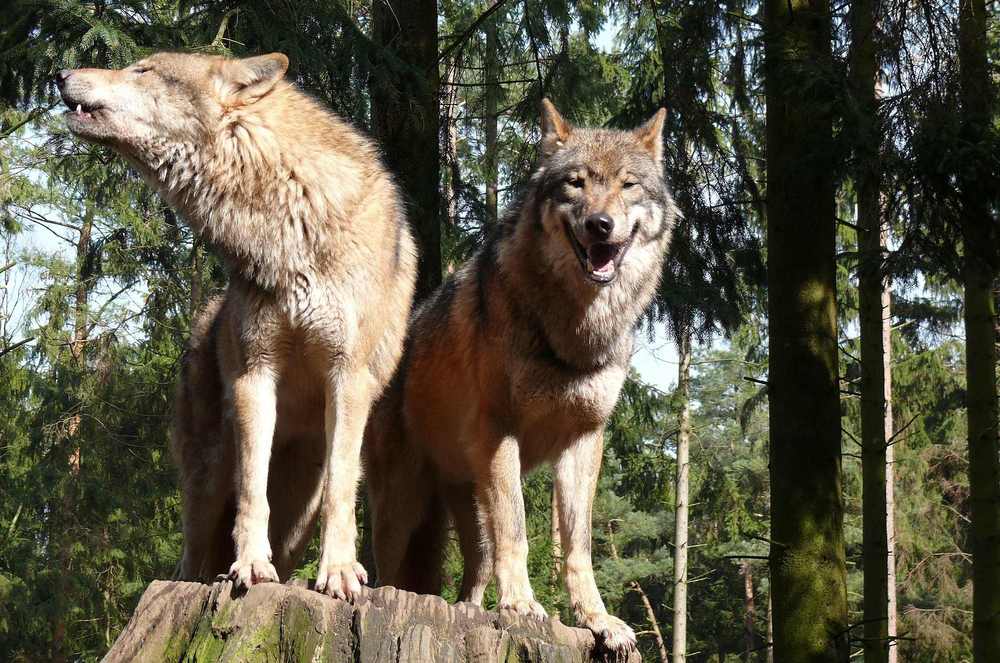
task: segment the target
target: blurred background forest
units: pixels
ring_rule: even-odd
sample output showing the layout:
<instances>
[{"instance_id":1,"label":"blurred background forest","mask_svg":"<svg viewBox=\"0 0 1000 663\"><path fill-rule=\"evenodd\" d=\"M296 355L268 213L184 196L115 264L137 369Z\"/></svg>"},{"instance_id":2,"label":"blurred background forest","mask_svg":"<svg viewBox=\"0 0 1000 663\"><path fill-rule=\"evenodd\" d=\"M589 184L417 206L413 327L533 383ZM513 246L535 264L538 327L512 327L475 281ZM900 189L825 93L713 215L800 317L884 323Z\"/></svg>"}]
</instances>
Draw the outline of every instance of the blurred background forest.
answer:
<instances>
[{"instance_id":1,"label":"blurred background forest","mask_svg":"<svg viewBox=\"0 0 1000 663\"><path fill-rule=\"evenodd\" d=\"M666 175L683 213L658 299L637 333L642 352L608 429L605 464L593 518L598 581L609 608L636 628L645 660L772 661L771 506L789 502L775 481L812 481L806 469L774 475L768 344L776 309L768 307L768 255L776 256L782 237L768 236L768 172L787 151L766 103L781 72L764 63L769 21L783 19L774 4L747 0L439 0L206 0L12 0L0 12L0 661L94 661L108 650L149 581L172 576L181 546L178 484L167 450L172 392L193 311L226 280L214 256L119 157L69 137L51 78L62 67L122 67L156 49L244 55L280 51L290 57L289 78L375 137L405 186L423 251L424 288L468 257L526 178L536 154L539 99L548 95L570 120L583 124L631 127L666 106ZM791 73L782 100L819 121L824 168L814 206L830 205L830 272L835 274L838 426L829 427L841 451L835 469L843 515L843 547L828 563L845 570L844 640L863 660L973 661L973 549L983 540L1000 549L996 511L973 514L968 403L987 432L972 449L985 478L977 498L997 506L996 313L997 111L995 89L1000 33L983 0L868 0L787 2L814 11L826 35L811 66ZM533 585L545 607L572 623L552 541L551 476L544 469L525 479ZM976 355L978 397L967 388L966 338L971 318L979 322ZM445 595L454 599L462 568L453 550ZM984 574L983 600L1000 595L1000 576ZM976 617L982 633L1000 625L999 613ZM977 644L976 661L996 653Z\"/></svg>"}]
</instances>

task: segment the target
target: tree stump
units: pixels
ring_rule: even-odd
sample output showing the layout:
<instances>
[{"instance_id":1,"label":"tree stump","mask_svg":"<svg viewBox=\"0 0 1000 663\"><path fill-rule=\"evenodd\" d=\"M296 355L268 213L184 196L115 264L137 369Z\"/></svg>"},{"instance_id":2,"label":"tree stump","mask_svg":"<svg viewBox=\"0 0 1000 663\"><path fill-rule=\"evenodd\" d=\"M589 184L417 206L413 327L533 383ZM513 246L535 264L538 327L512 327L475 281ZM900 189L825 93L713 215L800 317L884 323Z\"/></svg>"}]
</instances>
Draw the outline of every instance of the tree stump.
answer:
<instances>
[{"instance_id":1,"label":"tree stump","mask_svg":"<svg viewBox=\"0 0 1000 663\"><path fill-rule=\"evenodd\" d=\"M104 659L104 663L178 661L197 663L264 661L354 663L460 663L471 662L570 663L609 660L589 630L566 627L556 619L541 621L487 611L467 603L450 605L439 597L413 594L390 587L368 590L353 604L328 597L302 586L271 583L255 586L245 594L236 594L230 581L207 585L198 583L154 581L145 591L131 619ZM634 652L624 659L629 663L639 663L641 657Z\"/></svg>"}]
</instances>

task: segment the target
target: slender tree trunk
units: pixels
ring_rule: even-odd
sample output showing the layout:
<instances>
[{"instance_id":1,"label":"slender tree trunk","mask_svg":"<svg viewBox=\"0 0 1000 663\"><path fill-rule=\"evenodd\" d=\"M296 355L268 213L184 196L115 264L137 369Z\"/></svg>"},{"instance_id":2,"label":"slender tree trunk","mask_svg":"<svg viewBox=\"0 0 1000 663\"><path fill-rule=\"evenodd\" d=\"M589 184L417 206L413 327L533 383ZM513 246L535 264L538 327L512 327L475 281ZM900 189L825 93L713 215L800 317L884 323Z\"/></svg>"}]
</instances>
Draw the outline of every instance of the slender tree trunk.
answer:
<instances>
[{"instance_id":1,"label":"slender tree trunk","mask_svg":"<svg viewBox=\"0 0 1000 663\"><path fill-rule=\"evenodd\" d=\"M75 374L73 411L66 424L64 443L67 447L67 474L52 537L57 548L56 563L62 572L58 574L54 594L56 606L51 647L53 663L61 663L67 660L66 642L67 632L67 599L70 588L69 584L73 541L70 527L76 505L76 490L81 468L81 452L78 437L81 421L79 392L85 367L85 356L88 339L88 318L87 313L90 289L91 265L89 258L94 216L92 209L88 206L82 219L76 249L76 281L73 317L73 337L69 346Z\"/></svg>"},{"instance_id":2,"label":"slender tree trunk","mask_svg":"<svg viewBox=\"0 0 1000 663\"><path fill-rule=\"evenodd\" d=\"M674 663L683 663L686 658L688 536L690 413L690 385L691 333L689 325L685 323L680 331L678 342L679 361L678 378L678 393L679 407L676 458L676 487L675 510L673 626L673 641L672 654Z\"/></svg>"},{"instance_id":3,"label":"slender tree trunk","mask_svg":"<svg viewBox=\"0 0 1000 663\"><path fill-rule=\"evenodd\" d=\"M552 568L550 576L550 587L554 594L559 584L562 572L563 554L561 547L561 537L559 523L559 511L557 498L553 487L551 498L551 522L550 531L552 550Z\"/></svg>"},{"instance_id":4,"label":"slender tree trunk","mask_svg":"<svg viewBox=\"0 0 1000 663\"><path fill-rule=\"evenodd\" d=\"M752 567L750 560L743 560L741 572L744 577L744 619L745 663L751 663L754 648L755 638L754 620L755 616L755 602Z\"/></svg>"},{"instance_id":5,"label":"slender tree trunk","mask_svg":"<svg viewBox=\"0 0 1000 663\"><path fill-rule=\"evenodd\" d=\"M769 590L767 606L767 632L766 663L774 663L773 632L773 614L771 593Z\"/></svg>"},{"instance_id":6,"label":"slender tree trunk","mask_svg":"<svg viewBox=\"0 0 1000 663\"><path fill-rule=\"evenodd\" d=\"M647 619L655 639L659 656L661 663L668 663L670 659L655 612L647 594L637 580L632 580L629 584L630 589L638 594L643 605ZM612 559L618 560L619 556L614 538L614 524L613 522L608 525L609 539Z\"/></svg>"},{"instance_id":7,"label":"slender tree trunk","mask_svg":"<svg viewBox=\"0 0 1000 663\"><path fill-rule=\"evenodd\" d=\"M484 158L486 222L494 225L498 219L498 105L500 89L499 79L499 49L497 35L498 12L485 22L485 79L484 101L485 109L484 116L485 150Z\"/></svg>"},{"instance_id":8,"label":"slender tree trunk","mask_svg":"<svg viewBox=\"0 0 1000 663\"><path fill-rule=\"evenodd\" d=\"M891 363L892 357L891 286L887 283L882 292L882 308L884 312L882 324L882 335L885 413L884 419L885 437L889 443L886 448L885 461L886 544L886 567L887 611L888 659L889 663L896 663L898 659L897 628L897 600L895 558L896 538L895 534L894 463L894 449L899 440L893 440L894 430ZM883 245L888 246L888 228L883 233Z\"/></svg>"},{"instance_id":9,"label":"slender tree trunk","mask_svg":"<svg viewBox=\"0 0 1000 663\"><path fill-rule=\"evenodd\" d=\"M768 282L771 523L770 563L772 583L775 660L785 663L847 662L849 654L843 516L835 270L835 176L832 126L831 6L822 0L767 0L765 39Z\"/></svg>"},{"instance_id":10,"label":"slender tree trunk","mask_svg":"<svg viewBox=\"0 0 1000 663\"><path fill-rule=\"evenodd\" d=\"M882 224L880 205L881 170L880 153L881 128L878 116L877 74L878 68L874 36L876 21L874 0L854 0L850 14L851 36L850 65L851 84L857 111L853 120L856 158L855 185L857 192L857 230L859 250L859 294L861 350L861 427L863 490L863 567L864 579L863 612L864 630L863 649L866 663L888 663L891 640L889 631L890 521L888 501L891 476L888 463L889 443L892 434L890 357L892 340L884 333L889 323L889 283L884 268L888 230Z\"/></svg>"},{"instance_id":11,"label":"slender tree trunk","mask_svg":"<svg viewBox=\"0 0 1000 663\"><path fill-rule=\"evenodd\" d=\"M964 319L966 339L966 366L972 551L973 555L973 659L975 663L1000 661L1000 450L998 440L997 358L994 329L997 315L992 290L997 277L996 229L992 228L991 207L997 200L996 182L991 180L989 164L983 162L992 156L974 154L967 159L961 177L964 260ZM993 88L987 57L986 0L959 0L959 48L962 109L962 137L966 145L983 147L992 120Z\"/></svg>"},{"instance_id":12,"label":"slender tree trunk","mask_svg":"<svg viewBox=\"0 0 1000 663\"><path fill-rule=\"evenodd\" d=\"M93 211L88 208L85 212L79 232L78 243L76 249L76 267L77 277L74 302L74 337L70 347L74 363L79 370L83 365L83 357L87 341L88 329L87 311L90 286L91 269L88 261L93 227Z\"/></svg>"},{"instance_id":13,"label":"slender tree trunk","mask_svg":"<svg viewBox=\"0 0 1000 663\"><path fill-rule=\"evenodd\" d=\"M203 254L202 241L200 237L196 237L193 242L191 254L191 277L190 310L189 312L192 317L196 314L202 302L203 297L202 293L203 269Z\"/></svg>"},{"instance_id":14,"label":"slender tree trunk","mask_svg":"<svg viewBox=\"0 0 1000 663\"><path fill-rule=\"evenodd\" d=\"M445 151L449 176L446 184L447 222L454 226L458 225L459 209L459 196L461 181L457 145L458 140L457 119L457 112L459 100L457 81L461 60L460 55L456 55L446 68L444 91L444 100L445 106L444 119L445 125L444 129Z\"/></svg>"},{"instance_id":15,"label":"slender tree trunk","mask_svg":"<svg viewBox=\"0 0 1000 663\"><path fill-rule=\"evenodd\" d=\"M373 39L394 56L384 69L396 78L391 85L373 83L371 91L373 129L383 149L388 166L397 176L408 199L408 215L419 246L419 263L415 298L420 299L431 293L441 282L440 213L439 187L440 181L439 146L439 92L437 10L437 0L384 0L373 4Z\"/></svg>"}]
</instances>

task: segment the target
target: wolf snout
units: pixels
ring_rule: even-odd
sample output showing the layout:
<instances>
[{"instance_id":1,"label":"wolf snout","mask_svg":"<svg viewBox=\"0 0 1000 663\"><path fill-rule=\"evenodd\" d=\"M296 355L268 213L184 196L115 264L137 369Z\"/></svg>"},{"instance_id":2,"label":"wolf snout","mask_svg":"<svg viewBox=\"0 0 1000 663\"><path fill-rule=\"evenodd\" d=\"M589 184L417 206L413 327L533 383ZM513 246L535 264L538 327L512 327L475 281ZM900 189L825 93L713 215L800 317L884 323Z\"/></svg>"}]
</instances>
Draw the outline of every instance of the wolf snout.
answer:
<instances>
[{"instance_id":1,"label":"wolf snout","mask_svg":"<svg viewBox=\"0 0 1000 663\"><path fill-rule=\"evenodd\" d=\"M614 229L614 221L610 216L604 213L596 213L587 217L585 221L585 228L589 235L596 241L607 241L610 237Z\"/></svg>"}]
</instances>

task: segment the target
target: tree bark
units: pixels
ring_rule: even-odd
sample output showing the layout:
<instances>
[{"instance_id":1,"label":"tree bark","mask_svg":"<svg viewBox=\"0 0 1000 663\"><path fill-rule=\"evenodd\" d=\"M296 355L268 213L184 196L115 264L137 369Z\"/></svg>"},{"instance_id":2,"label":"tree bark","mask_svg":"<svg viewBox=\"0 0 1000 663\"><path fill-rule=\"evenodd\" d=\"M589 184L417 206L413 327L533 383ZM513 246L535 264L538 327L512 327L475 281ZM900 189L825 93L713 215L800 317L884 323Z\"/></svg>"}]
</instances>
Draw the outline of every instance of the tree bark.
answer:
<instances>
[{"instance_id":1,"label":"tree bark","mask_svg":"<svg viewBox=\"0 0 1000 663\"><path fill-rule=\"evenodd\" d=\"M877 76L878 68L874 37L876 20L874 0L854 0L850 14L851 48L849 53L851 86L857 111L852 119L857 166L854 175L857 198L857 216L860 329L862 481L863 491L863 649L866 663L888 663L895 632L890 633L890 583L890 545L892 521L889 503L892 477L888 444L892 435L891 378L890 286L884 267L887 250L888 229L882 222L880 203L881 176L880 145L882 132L878 116Z\"/></svg>"},{"instance_id":2,"label":"tree bark","mask_svg":"<svg viewBox=\"0 0 1000 663\"><path fill-rule=\"evenodd\" d=\"M85 355L88 339L88 307L92 273L90 254L94 215L93 211L89 206L85 209L79 230L76 251L76 278L73 317L73 336L69 346L75 377L73 400L73 409L66 422L64 442L67 446L67 474L59 506L52 540L57 542L56 565L65 572L59 574L55 589L56 604L51 647L53 663L62 663L67 660L66 642L67 636L66 596L69 592L72 540L69 531L76 505L76 492L81 466L81 449L77 437L82 419L80 390L85 367Z\"/></svg>"},{"instance_id":3,"label":"tree bark","mask_svg":"<svg viewBox=\"0 0 1000 663\"><path fill-rule=\"evenodd\" d=\"M542 621L488 612L468 603L451 606L439 597L418 595L386 587L367 591L353 604L330 598L303 587L269 583L257 585L243 595L234 595L231 581L210 586L197 583L155 581L148 587L130 621L102 661L109 663L140 661L189 661L193 663L210 663L218 661L322 661L330 663L374 663L402 661L417 663L460 663L476 661L521 661L525 663L581 663L604 658L590 631L563 626L558 620ZM627 663L639 663L639 655L633 651Z\"/></svg>"},{"instance_id":4,"label":"tree bark","mask_svg":"<svg viewBox=\"0 0 1000 663\"><path fill-rule=\"evenodd\" d=\"M439 133L439 90L437 12L437 0L388 0L373 4L373 41L386 49L384 75L392 79L388 82L373 76L371 88L373 130L383 149L387 164L397 176L408 201L408 217L417 239L419 256L416 296L418 300L428 295L441 283Z\"/></svg>"},{"instance_id":5,"label":"tree bark","mask_svg":"<svg viewBox=\"0 0 1000 663\"><path fill-rule=\"evenodd\" d=\"M767 608L767 635L766 658L765 656L766 663L774 663L773 644L773 615L771 593L769 590Z\"/></svg>"},{"instance_id":6,"label":"tree bark","mask_svg":"<svg viewBox=\"0 0 1000 663\"><path fill-rule=\"evenodd\" d=\"M847 662L849 654L843 517L835 269L835 175L831 100L833 96L830 4L821 0L767 0L765 7L765 80L766 102L768 302L769 338L769 404L771 511L771 567L775 660L785 663Z\"/></svg>"},{"instance_id":7,"label":"tree bark","mask_svg":"<svg viewBox=\"0 0 1000 663\"><path fill-rule=\"evenodd\" d=\"M456 84L461 63L461 55L459 52L446 67L443 99L445 104L444 119L445 125L443 135L445 142L445 157L448 167L448 175L445 188L446 192L447 217L446 221L454 226L458 226L459 218L459 198L461 187L461 175L457 144L458 140L457 119L457 111L459 103L459 89Z\"/></svg>"},{"instance_id":8,"label":"tree bark","mask_svg":"<svg viewBox=\"0 0 1000 663\"><path fill-rule=\"evenodd\" d=\"M678 343L679 362L677 391L679 404L676 462L674 561L673 631L672 656L674 663L683 663L686 657L687 597L688 520L689 490L690 396L691 333L689 325L685 323L679 334Z\"/></svg>"},{"instance_id":9,"label":"tree bark","mask_svg":"<svg viewBox=\"0 0 1000 663\"><path fill-rule=\"evenodd\" d=\"M754 649L755 639L754 619L755 617L755 600L752 568L750 560L743 560L741 572L744 577L744 617L745 663L751 663Z\"/></svg>"},{"instance_id":10,"label":"tree bark","mask_svg":"<svg viewBox=\"0 0 1000 663\"><path fill-rule=\"evenodd\" d=\"M551 495L551 520L550 531L552 551L552 571L550 575L550 588L554 594L557 589L562 575L563 553L561 546L561 537L559 523L559 512L557 496L556 496L554 486Z\"/></svg>"},{"instance_id":11,"label":"tree bark","mask_svg":"<svg viewBox=\"0 0 1000 663\"><path fill-rule=\"evenodd\" d=\"M994 331L997 313L992 290L997 277L996 229L992 227L991 204L996 201L996 182L991 180L987 143L993 107L993 89L987 57L986 0L961 0L959 4L959 47L963 143L972 149L961 173L964 301L964 322L966 338L966 367L971 521L971 543L973 558L973 662L1000 661L1000 444L998 436L997 354Z\"/></svg>"},{"instance_id":12,"label":"tree bark","mask_svg":"<svg viewBox=\"0 0 1000 663\"><path fill-rule=\"evenodd\" d=\"M200 237L196 237L192 245L191 254L191 279L190 308L189 312L192 318L194 317L202 303L203 257L202 241Z\"/></svg>"},{"instance_id":13,"label":"tree bark","mask_svg":"<svg viewBox=\"0 0 1000 663\"><path fill-rule=\"evenodd\" d=\"M494 14L485 22L485 78L484 103L485 107L484 118L485 148L484 160L486 220L487 224L495 224L498 219L498 107L500 88L499 79L499 49L497 35L498 14Z\"/></svg>"},{"instance_id":14,"label":"tree bark","mask_svg":"<svg viewBox=\"0 0 1000 663\"><path fill-rule=\"evenodd\" d=\"M888 443L885 452L885 495L886 513L885 517L886 545L887 630L888 642L888 663L896 663L898 659L898 644L896 640L898 633L895 557L896 538L895 533L894 465L895 445L899 440L892 440L894 433L891 364L892 360L891 329L891 287L887 284L882 293L882 307L884 312L882 326L883 363L885 412L884 421L885 430L884 435ZM886 233L882 244L888 245Z\"/></svg>"},{"instance_id":15,"label":"tree bark","mask_svg":"<svg viewBox=\"0 0 1000 663\"><path fill-rule=\"evenodd\" d=\"M670 656L667 650L657 618L656 613L648 596L640 584L637 580L631 580L629 584L630 589L638 594L643 605L647 620L654 636L659 656L661 663L668 663L670 660ZM614 538L614 523L613 521L608 525L609 540L612 559L618 560L619 556Z\"/></svg>"}]
</instances>

